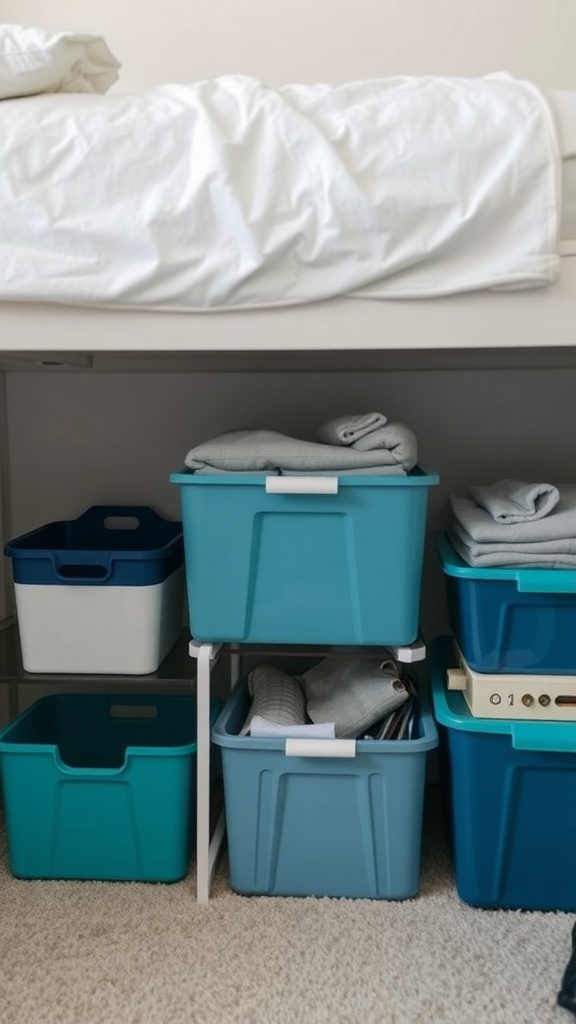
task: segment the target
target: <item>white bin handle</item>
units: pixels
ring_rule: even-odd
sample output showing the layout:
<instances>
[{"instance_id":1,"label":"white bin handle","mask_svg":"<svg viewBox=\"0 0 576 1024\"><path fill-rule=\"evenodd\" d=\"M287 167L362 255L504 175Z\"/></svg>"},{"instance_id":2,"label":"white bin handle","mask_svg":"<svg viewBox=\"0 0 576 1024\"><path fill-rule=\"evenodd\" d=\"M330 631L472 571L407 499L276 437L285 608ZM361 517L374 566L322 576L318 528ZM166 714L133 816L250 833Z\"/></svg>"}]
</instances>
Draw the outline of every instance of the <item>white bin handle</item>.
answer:
<instances>
[{"instance_id":1,"label":"white bin handle","mask_svg":"<svg viewBox=\"0 0 576 1024\"><path fill-rule=\"evenodd\" d=\"M285 743L285 755L293 757L327 757L352 758L356 756L356 741L352 739L328 739L286 738Z\"/></svg>"},{"instance_id":2,"label":"white bin handle","mask_svg":"<svg viewBox=\"0 0 576 1024\"><path fill-rule=\"evenodd\" d=\"M266 476L266 493L279 494L338 494L338 477L290 476Z\"/></svg>"}]
</instances>

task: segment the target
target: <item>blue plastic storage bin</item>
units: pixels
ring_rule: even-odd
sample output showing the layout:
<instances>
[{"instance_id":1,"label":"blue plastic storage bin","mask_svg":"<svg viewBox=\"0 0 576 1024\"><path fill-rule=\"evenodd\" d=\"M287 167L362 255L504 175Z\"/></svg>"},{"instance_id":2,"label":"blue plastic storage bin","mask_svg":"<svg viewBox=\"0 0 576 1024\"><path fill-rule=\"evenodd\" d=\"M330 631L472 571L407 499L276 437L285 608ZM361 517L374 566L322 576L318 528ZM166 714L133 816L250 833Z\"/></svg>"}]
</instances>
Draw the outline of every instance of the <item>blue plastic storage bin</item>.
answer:
<instances>
[{"instance_id":1,"label":"blue plastic storage bin","mask_svg":"<svg viewBox=\"0 0 576 1024\"><path fill-rule=\"evenodd\" d=\"M319 487L334 482L335 493L308 493L315 478L233 474L203 475L187 471L172 474L170 479L180 487L184 537L186 578L191 633L197 640L263 643L295 643L372 645L412 643L418 631L428 489L438 483L438 476L419 468L404 476L345 476L320 479ZM270 488L287 487L292 493L270 493Z\"/></svg>"},{"instance_id":2,"label":"blue plastic storage bin","mask_svg":"<svg viewBox=\"0 0 576 1024\"><path fill-rule=\"evenodd\" d=\"M550 674L576 674L576 570L568 568L551 569L534 567L477 568L467 565L454 550L446 534L438 531L435 538L438 553L444 574L450 627L469 666L479 672Z\"/></svg>"},{"instance_id":3,"label":"blue plastic storage bin","mask_svg":"<svg viewBox=\"0 0 576 1024\"><path fill-rule=\"evenodd\" d=\"M11 558L23 664L25 671L36 673L115 674L147 674L154 672L181 635L184 621L184 559L182 523L165 519L146 506L93 506L75 520L53 522L6 543L4 553Z\"/></svg>"},{"instance_id":4,"label":"blue plastic storage bin","mask_svg":"<svg viewBox=\"0 0 576 1024\"><path fill-rule=\"evenodd\" d=\"M19 715L0 732L0 762L10 869L16 877L170 882L182 878L187 873L195 832L196 700L192 695L133 696L92 694L61 694L45 696ZM212 715L215 719L220 705L213 703Z\"/></svg>"},{"instance_id":5,"label":"blue plastic storage bin","mask_svg":"<svg viewBox=\"0 0 576 1024\"><path fill-rule=\"evenodd\" d=\"M246 679L238 682L212 730L213 743L220 748L223 773L230 884L240 894L347 897L400 900L417 895L420 885L421 840L427 752L438 744L437 730L430 708L423 700L416 736L409 740L370 740L344 741L355 749L355 756L326 756L327 743L335 750L341 741L319 741L325 756L287 755L284 739L263 739L238 735L249 709L250 700Z\"/></svg>"},{"instance_id":6,"label":"blue plastic storage bin","mask_svg":"<svg viewBox=\"0 0 576 1024\"><path fill-rule=\"evenodd\" d=\"M462 900L476 907L512 909L576 911L576 724L473 718L460 691L446 690L445 674L452 661L452 637L436 639L431 646L430 665L434 712L439 726L442 776L446 796L457 891Z\"/></svg>"},{"instance_id":7,"label":"blue plastic storage bin","mask_svg":"<svg viewBox=\"0 0 576 1024\"><path fill-rule=\"evenodd\" d=\"M5 545L3 553L12 559L14 583L25 584L92 586L150 586L161 582L183 562L182 524L164 519L148 506L95 505L74 520L52 522L18 537Z\"/></svg>"}]
</instances>

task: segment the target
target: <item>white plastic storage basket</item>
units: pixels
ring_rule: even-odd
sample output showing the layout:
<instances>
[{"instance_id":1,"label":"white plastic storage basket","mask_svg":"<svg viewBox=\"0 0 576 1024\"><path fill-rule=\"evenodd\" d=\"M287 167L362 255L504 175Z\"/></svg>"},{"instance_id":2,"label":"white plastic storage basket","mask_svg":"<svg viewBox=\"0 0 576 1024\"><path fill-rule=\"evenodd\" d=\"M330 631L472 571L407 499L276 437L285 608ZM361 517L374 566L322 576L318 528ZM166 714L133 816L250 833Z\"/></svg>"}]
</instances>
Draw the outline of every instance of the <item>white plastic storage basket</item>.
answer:
<instances>
[{"instance_id":1,"label":"white plastic storage basket","mask_svg":"<svg viewBox=\"0 0 576 1024\"><path fill-rule=\"evenodd\" d=\"M53 523L19 537L5 546L5 553L12 559L16 606L24 671L35 673L118 674L147 674L154 672L180 635L183 623L184 587L182 524L167 520L145 506L94 506L76 520Z\"/></svg>"}]
</instances>

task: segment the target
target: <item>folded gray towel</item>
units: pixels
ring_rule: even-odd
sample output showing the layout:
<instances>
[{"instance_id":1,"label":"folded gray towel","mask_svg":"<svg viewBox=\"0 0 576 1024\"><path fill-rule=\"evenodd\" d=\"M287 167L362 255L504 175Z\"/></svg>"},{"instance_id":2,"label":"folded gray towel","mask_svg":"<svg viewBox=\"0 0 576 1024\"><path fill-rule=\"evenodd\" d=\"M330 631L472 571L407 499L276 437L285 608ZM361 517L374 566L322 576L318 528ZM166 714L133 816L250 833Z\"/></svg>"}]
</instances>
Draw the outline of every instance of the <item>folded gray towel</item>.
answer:
<instances>
[{"instance_id":1,"label":"folded gray towel","mask_svg":"<svg viewBox=\"0 0 576 1024\"><path fill-rule=\"evenodd\" d=\"M554 540L574 540L576 536L576 485L559 485L559 500L553 511L540 519L511 524L503 524L498 522L487 512L481 508L472 499L453 496L449 500L452 516L475 543L504 544L508 547L512 545Z\"/></svg>"},{"instance_id":2,"label":"folded gray towel","mask_svg":"<svg viewBox=\"0 0 576 1024\"><path fill-rule=\"evenodd\" d=\"M336 736L343 738L357 737L386 714L403 704L409 698L409 692L393 659L384 660L377 657L350 656L335 654L327 657L299 677L306 697L307 714L314 723L334 722Z\"/></svg>"},{"instance_id":3,"label":"folded gray towel","mask_svg":"<svg viewBox=\"0 0 576 1024\"><path fill-rule=\"evenodd\" d=\"M379 467L391 467L398 473L406 472L394 452L387 449L366 452L340 445L329 445L301 440L272 431L262 430L238 430L223 434L191 449L185 459L186 466L194 471L209 472L216 470L232 472L260 472L295 471L306 473L328 472L341 473L350 470L364 470L367 475L377 472Z\"/></svg>"},{"instance_id":4,"label":"folded gray towel","mask_svg":"<svg viewBox=\"0 0 576 1024\"><path fill-rule=\"evenodd\" d=\"M306 724L306 716L304 692L298 679L273 666L261 665L253 669L248 675L248 687L252 702L246 719L239 735L249 734L252 717L261 717L280 725L291 726Z\"/></svg>"},{"instance_id":5,"label":"folded gray towel","mask_svg":"<svg viewBox=\"0 0 576 1024\"><path fill-rule=\"evenodd\" d=\"M341 417L331 421L320 428L317 433L318 440L324 443L346 445L359 452L374 451L382 449L390 452L395 462L402 466L408 472L417 464L418 450L416 435L408 425L399 421L389 422L383 414L370 413L365 415Z\"/></svg>"},{"instance_id":6,"label":"folded gray towel","mask_svg":"<svg viewBox=\"0 0 576 1024\"><path fill-rule=\"evenodd\" d=\"M373 451L384 449L390 451L396 461L410 471L417 463L417 442L415 434L409 426L396 420L378 428L356 441L352 446L355 451Z\"/></svg>"},{"instance_id":7,"label":"folded gray towel","mask_svg":"<svg viewBox=\"0 0 576 1024\"><path fill-rule=\"evenodd\" d=\"M480 568L501 567L575 568L576 564L576 543L571 550L557 551L550 550L546 545L552 546L561 542L544 542L511 546L501 544L495 545L467 543L462 531L457 529L455 521L448 528L447 533L454 550L468 566Z\"/></svg>"},{"instance_id":8,"label":"folded gray towel","mask_svg":"<svg viewBox=\"0 0 576 1024\"><path fill-rule=\"evenodd\" d=\"M336 468L326 469L316 468L309 474L315 476L348 476L352 475L367 476L399 476L406 475L404 468L395 463L390 465L374 466L367 466L351 469ZM302 476L305 471L301 469L294 470L276 469L257 470L253 468L245 470L235 470L221 469L208 464L193 470L196 475L205 475L214 476L234 474L239 475L252 476L257 472L263 472L268 476Z\"/></svg>"},{"instance_id":9,"label":"folded gray towel","mask_svg":"<svg viewBox=\"0 0 576 1024\"><path fill-rule=\"evenodd\" d=\"M407 471L402 465L395 464L349 469L342 469L314 470L314 476L333 476L336 474L339 476L399 476L406 475ZM278 475L287 476L301 476L303 471L293 470L282 470Z\"/></svg>"},{"instance_id":10,"label":"folded gray towel","mask_svg":"<svg viewBox=\"0 0 576 1024\"><path fill-rule=\"evenodd\" d=\"M367 434L386 424L387 419L382 413L375 412L371 413L346 416L342 416L332 420L320 427L317 433L317 438L321 443L331 444L352 445Z\"/></svg>"},{"instance_id":11,"label":"folded gray towel","mask_svg":"<svg viewBox=\"0 0 576 1024\"><path fill-rule=\"evenodd\" d=\"M553 557L576 554L576 538L561 538L538 541L522 541L506 543L505 541L495 543L487 542L476 542L464 529L458 519L453 519L450 525L451 533L458 538L460 542L466 546L472 554L485 555L505 555L508 551L516 555L521 554L532 555L536 554L549 555Z\"/></svg>"},{"instance_id":12,"label":"folded gray towel","mask_svg":"<svg viewBox=\"0 0 576 1024\"><path fill-rule=\"evenodd\" d=\"M545 483L527 483L511 479L504 479L489 485L477 485L469 487L469 493L472 499L498 522L504 524L520 523L542 518L550 513L559 502L559 491L555 486Z\"/></svg>"}]
</instances>

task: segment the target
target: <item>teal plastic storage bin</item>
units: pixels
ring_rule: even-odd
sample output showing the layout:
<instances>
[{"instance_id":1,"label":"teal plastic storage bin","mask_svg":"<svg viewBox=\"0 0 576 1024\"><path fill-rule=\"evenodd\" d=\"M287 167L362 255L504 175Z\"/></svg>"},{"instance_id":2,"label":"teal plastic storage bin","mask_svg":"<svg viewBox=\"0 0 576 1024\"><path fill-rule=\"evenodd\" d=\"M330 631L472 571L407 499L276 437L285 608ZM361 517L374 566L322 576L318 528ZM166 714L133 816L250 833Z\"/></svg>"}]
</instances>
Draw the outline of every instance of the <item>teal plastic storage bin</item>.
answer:
<instances>
[{"instance_id":1,"label":"teal plastic storage bin","mask_svg":"<svg viewBox=\"0 0 576 1024\"><path fill-rule=\"evenodd\" d=\"M240 680L213 727L212 738L221 751L224 786L230 884L240 894L347 897L400 900L417 895L420 885L421 841L427 752L438 744L436 726L427 702L422 701L415 738L408 740L334 740L312 741L313 747L301 747L301 742L238 736L251 703L246 680Z\"/></svg>"},{"instance_id":2,"label":"teal plastic storage bin","mask_svg":"<svg viewBox=\"0 0 576 1024\"><path fill-rule=\"evenodd\" d=\"M446 670L452 665L452 637L436 639L431 646L430 665L434 711L439 727L442 774L458 895L466 902L477 907L505 909L576 911L576 723L475 718L471 715L461 691L446 689Z\"/></svg>"},{"instance_id":3,"label":"teal plastic storage bin","mask_svg":"<svg viewBox=\"0 0 576 1024\"><path fill-rule=\"evenodd\" d=\"M444 572L450 627L469 666L476 671L486 673L576 674L576 570L567 567L554 569L539 567L471 567L456 553L446 533L438 532L435 537L438 556Z\"/></svg>"},{"instance_id":4,"label":"teal plastic storage bin","mask_svg":"<svg viewBox=\"0 0 576 1024\"><path fill-rule=\"evenodd\" d=\"M404 476L285 477L241 474L200 475L187 471L172 474L170 479L180 487L184 540L186 581L191 634L199 641L210 642L378 645L411 643L417 637L428 492L439 476L420 467ZM316 493L320 490L333 486L333 492Z\"/></svg>"},{"instance_id":5,"label":"teal plastic storage bin","mask_svg":"<svg viewBox=\"0 0 576 1024\"><path fill-rule=\"evenodd\" d=\"M196 699L191 695L133 696L92 694L60 694L45 696L15 718L0 733L0 761L10 868L15 877L28 878L97 879L166 882L178 880L187 873L195 831ZM213 719L219 709L214 702Z\"/></svg>"}]
</instances>

